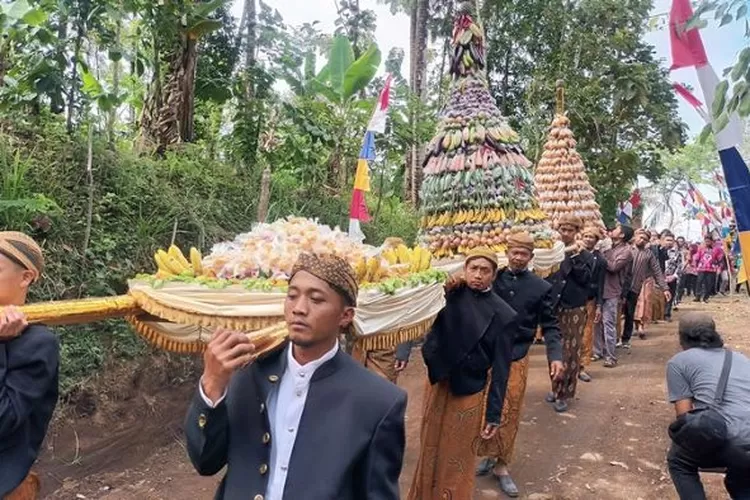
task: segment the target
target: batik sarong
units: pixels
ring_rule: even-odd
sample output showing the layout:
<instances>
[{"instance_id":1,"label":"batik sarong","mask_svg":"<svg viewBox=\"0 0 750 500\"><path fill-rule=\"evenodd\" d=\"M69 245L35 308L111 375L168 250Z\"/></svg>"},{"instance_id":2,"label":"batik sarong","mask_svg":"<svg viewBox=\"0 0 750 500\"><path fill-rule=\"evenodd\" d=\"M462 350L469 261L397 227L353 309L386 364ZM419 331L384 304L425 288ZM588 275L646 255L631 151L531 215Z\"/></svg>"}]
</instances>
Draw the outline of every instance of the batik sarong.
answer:
<instances>
[{"instance_id":1,"label":"batik sarong","mask_svg":"<svg viewBox=\"0 0 750 500\"><path fill-rule=\"evenodd\" d=\"M37 500L40 490L40 482L38 476L34 473L30 473L21 484L9 494L5 496L3 500Z\"/></svg>"},{"instance_id":2,"label":"batik sarong","mask_svg":"<svg viewBox=\"0 0 750 500\"><path fill-rule=\"evenodd\" d=\"M654 289L654 282L653 278L647 278L643 284L640 292L635 312L634 319L637 324L644 328L651 324L653 311L652 300Z\"/></svg>"},{"instance_id":3,"label":"batik sarong","mask_svg":"<svg viewBox=\"0 0 750 500\"><path fill-rule=\"evenodd\" d=\"M365 366L369 370L378 375L390 381L395 384L398 378L398 373L395 368L395 350L376 350L364 351L355 346L351 354L354 359Z\"/></svg>"},{"instance_id":4,"label":"batik sarong","mask_svg":"<svg viewBox=\"0 0 750 500\"><path fill-rule=\"evenodd\" d=\"M500 428L493 439L476 441L478 445L477 450L477 456L497 459L500 463L508 465L511 461L520 424L520 419L527 385L529 365L529 355L512 363L510 371L501 419Z\"/></svg>"},{"instance_id":5,"label":"batik sarong","mask_svg":"<svg viewBox=\"0 0 750 500\"><path fill-rule=\"evenodd\" d=\"M583 337L583 333L587 318L586 306L577 308L561 310L558 315L559 323L562 335L564 372L561 379L553 382L553 391L558 400L568 400L574 398L581 366L580 361L580 348Z\"/></svg>"},{"instance_id":6,"label":"batik sarong","mask_svg":"<svg viewBox=\"0 0 750 500\"><path fill-rule=\"evenodd\" d=\"M579 358L581 366L581 369L584 369L590 364L593 353L593 349L595 330L595 325L594 321L596 313L596 300L589 300L586 304L586 322L584 327L583 336L580 346L580 353Z\"/></svg>"},{"instance_id":7,"label":"batik sarong","mask_svg":"<svg viewBox=\"0 0 750 500\"><path fill-rule=\"evenodd\" d=\"M473 395L465 396L456 396L451 393L447 380L431 386L428 380L425 394L419 458L416 470L407 499L412 500L444 499L451 500L472 499L474 486L476 451L481 430L484 424L485 400L487 390Z\"/></svg>"}]
</instances>

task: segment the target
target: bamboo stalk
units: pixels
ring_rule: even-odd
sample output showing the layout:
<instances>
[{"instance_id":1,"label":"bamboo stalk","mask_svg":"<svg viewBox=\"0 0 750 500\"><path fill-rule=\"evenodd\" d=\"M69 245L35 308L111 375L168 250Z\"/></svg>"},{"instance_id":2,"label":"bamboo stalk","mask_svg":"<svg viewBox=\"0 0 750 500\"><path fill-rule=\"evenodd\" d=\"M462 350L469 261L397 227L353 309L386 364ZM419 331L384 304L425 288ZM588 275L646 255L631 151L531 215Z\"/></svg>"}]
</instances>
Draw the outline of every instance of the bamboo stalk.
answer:
<instances>
[{"instance_id":1,"label":"bamboo stalk","mask_svg":"<svg viewBox=\"0 0 750 500\"><path fill-rule=\"evenodd\" d=\"M25 305L19 308L25 315L29 323L42 323L50 325L61 325L80 324L127 316L140 313L141 311L134 298L128 295L111 297L83 299L64 301L45 302Z\"/></svg>"}]
</instances>

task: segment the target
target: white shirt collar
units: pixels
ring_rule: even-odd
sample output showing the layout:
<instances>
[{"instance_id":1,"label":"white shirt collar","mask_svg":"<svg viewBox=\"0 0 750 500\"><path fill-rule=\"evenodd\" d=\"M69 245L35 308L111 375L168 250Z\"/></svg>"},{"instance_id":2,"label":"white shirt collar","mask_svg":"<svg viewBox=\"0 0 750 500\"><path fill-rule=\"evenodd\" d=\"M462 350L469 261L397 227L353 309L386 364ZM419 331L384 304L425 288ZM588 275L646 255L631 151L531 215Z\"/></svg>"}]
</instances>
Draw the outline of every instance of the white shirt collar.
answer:
<instances>
[{"instance_id":1,"label":"white shirt collar","mask_svg":"<svg viewBox=\"0 0 750 500\"><path fill-rule=\"evenodd\" d=\"M292 351L293 347L291 343L287 350L288 369L292 374L304 376L309 374L310 378L318 368L328 361L334 358L339 349L339 343L337 339L335 345L321 357L304 365L299 364L294 357Z\"/></svg>"}]
</instances>

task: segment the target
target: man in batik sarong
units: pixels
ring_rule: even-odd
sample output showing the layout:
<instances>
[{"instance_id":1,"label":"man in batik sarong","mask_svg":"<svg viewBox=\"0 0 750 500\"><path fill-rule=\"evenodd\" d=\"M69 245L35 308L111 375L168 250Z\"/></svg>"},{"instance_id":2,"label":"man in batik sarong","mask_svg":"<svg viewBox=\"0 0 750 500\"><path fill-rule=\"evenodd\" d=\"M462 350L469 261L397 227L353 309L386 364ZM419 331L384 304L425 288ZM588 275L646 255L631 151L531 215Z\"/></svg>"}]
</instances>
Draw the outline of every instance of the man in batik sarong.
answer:
<instances>
[{"instance_id":1,"label":"man in batik sarong","mask_svg":"<svg viewBox=\"0 0 750 500\"><path fill-rule=\"evenodd\" d=\"M565 257L558 270L547 278L552 285L552 295L562 335L564 371L561 378L552 379L552 391L546 396L546 401L552 404L555 411L561 413L568 410L569 404L575 396L580 368L580 347L587 318L586 304L593 271L593 260L591 255L585 248L583 242L577 241L577 237L583 226L582 219L572 214L565 214L558 221L558 231L565 248Z\"/></svg>"},{"instance_id":2,"label":"man in batik sarong","mask_svg":"<svg viewBox=\"0 0 750 500\"><path fill-rule=\"evenodd\" d=\"M475 452L480 441L491 439L498 432L511 362L516 312L492 290L492 283L497 273L497 256L490 249L475 249L468 254L464 266L464 280L446 292L446 305L439 313L433 326L426 337L422 350L429 377L425 398L421 437L421 447L417 467L408 496L408 500L455 499L469 499L473 496Z\"/></svg>"},{"instance_id":3,"label":"man in batik sarong","mask_svg":"<svg viewBox=\"0 0 750 500\"><path fill-rule=\"evenodd\" d=\"M593 262L592 269L592 277L590 281L588 296L586 304L587 317L580 349L580 356L581 370L579 374L579 381L589 382L593 379L586 369L590 364L593 353L595 326L601 322L602 314L604 280L606 272L606 261L601 251L596 248L602 237L602 231L596 226L586 226L582 232L582 240L587 250L591 254Z\"/></svg>"},{"instance_id":4,"label":"man in batik sarong","mask_svg":"<svg viewBox=\"0 0 750 500\"><path fill-rule=\"evenodd\" d=\"M485 457L477 469L477 475L495 474L502 492L511 497L517 497L519 492L508 470L520 424L520 417L527 383L529 362L528 353L538 327L542 329L551 375L555 380L562 376L563 368L560 330L551 293L552 284L532 273L528 268L534 252L534 240L527 232L511 234L507 241L509 266L499 271L493 285L494 291L516 311L518 327L513 347L513 357L500 427L494 438L479 442L478 456Z\"/></svg>"},{"instance_id":5,"label":"man in batik sarong","mask_svg":"<svg viewBox=\"0 0 750 500\"><path fill-rule=\"evenodd\" d=\"M352 349L351 354L353 358L372 372L386 379L395 384L397 383L399 373L398 364L396 356L397 349L384 349L364 350L357 346Z\"/></svg>"}]
</instances>

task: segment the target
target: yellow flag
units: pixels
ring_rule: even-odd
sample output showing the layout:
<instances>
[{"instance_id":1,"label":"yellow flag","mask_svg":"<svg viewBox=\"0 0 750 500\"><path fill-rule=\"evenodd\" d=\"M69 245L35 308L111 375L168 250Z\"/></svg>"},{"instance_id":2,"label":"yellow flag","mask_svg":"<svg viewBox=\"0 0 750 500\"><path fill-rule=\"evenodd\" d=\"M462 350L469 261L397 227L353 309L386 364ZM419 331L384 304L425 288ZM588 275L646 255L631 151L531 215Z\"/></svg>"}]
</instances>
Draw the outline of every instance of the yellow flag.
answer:
<instances>
[{"instance_id":1,"label":"yellow flag","mask_svg":"<svg viewBox=\"0 0 750 500\"><path fill-rule=\"evenodd\" d=\"M747 273L743 262L743 265L739 266L740 268L738 272L737 279L737 283L740 284L744 283L748 280Z\"/></svg>"},{"instance_id":2,"label":"yellow flag","mask_svg":"<svg viewBox=\"0 0 750 500\"><path fill-rule=\"evenodd\" d=\"M354 184L354 189L359 190L366 192L370 192L370 186L369 169L367 160L363 159L359 159L358 161Z\"/></svg>"}]
</instances>

